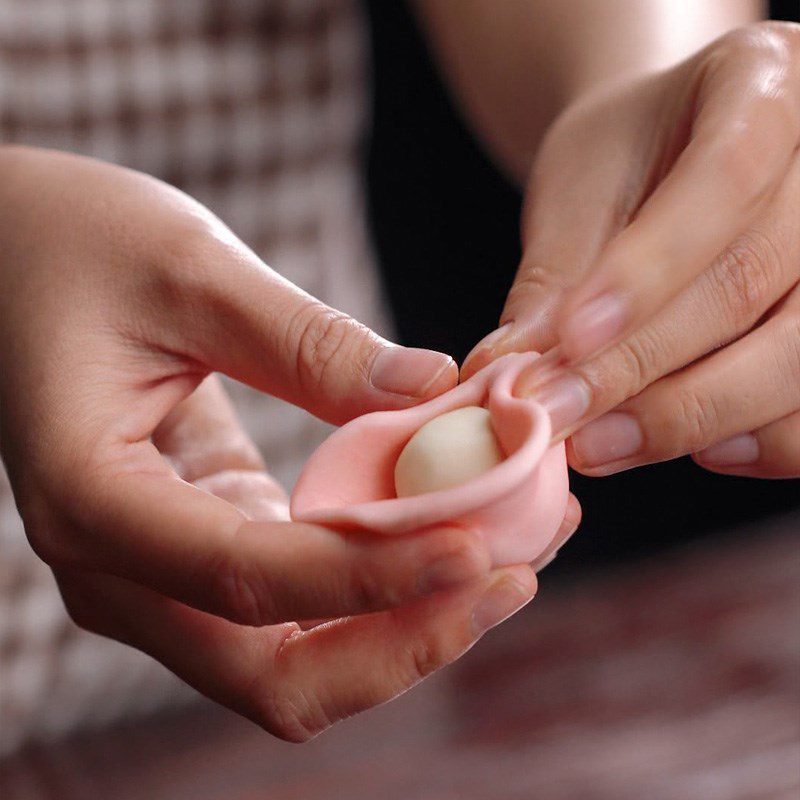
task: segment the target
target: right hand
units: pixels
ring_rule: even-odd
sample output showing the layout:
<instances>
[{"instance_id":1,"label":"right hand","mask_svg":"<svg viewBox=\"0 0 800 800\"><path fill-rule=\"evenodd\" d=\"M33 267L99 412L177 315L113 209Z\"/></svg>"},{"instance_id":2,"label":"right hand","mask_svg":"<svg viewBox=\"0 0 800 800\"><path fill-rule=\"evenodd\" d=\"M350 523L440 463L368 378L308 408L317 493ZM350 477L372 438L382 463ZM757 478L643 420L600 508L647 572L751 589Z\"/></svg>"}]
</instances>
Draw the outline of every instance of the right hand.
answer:
<instances>
[{"instance_id":1,"label":"right hand","mask_svg":"<svg viewBox=\"0 0 800 800\"><path fill-rule=\"evenodd\" d=\"M81 157L23 148L0 148L0 375L0 443L30 543L55 572L68 608L78 624L149 652L190 684L285 739L305 740L341 718L391 698L465 651L482 633L532 598L536 579L529 566L490 571L489 556L476 531L437 529L397 538L345 535L317 526L288 522L285 495L265 472L257 452L240 428L211 372L218 370L338 424L370 410L407 407L452 387L457 368L445 355L393 346L353 320L323 305L270 270L208 211L178 191L143 175ZM292 621L322 618L338 621L306 630Z\"/></svg>"}]
</instances>

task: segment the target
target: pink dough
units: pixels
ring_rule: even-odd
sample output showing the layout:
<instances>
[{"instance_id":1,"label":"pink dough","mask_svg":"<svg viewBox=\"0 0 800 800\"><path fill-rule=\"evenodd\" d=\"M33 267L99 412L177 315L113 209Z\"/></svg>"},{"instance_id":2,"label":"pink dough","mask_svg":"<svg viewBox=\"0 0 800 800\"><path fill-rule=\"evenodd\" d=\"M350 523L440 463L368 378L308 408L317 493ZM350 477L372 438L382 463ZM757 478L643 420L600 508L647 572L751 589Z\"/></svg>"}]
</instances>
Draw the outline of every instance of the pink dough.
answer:
<instances>
[{"instance_id":1,"label":"pink dough","mask_svg":"<svg viewBox=\"0 0 800 800\"><path fill-rule=\"evenodd\" d=\"M496 567L533 561L548 549L563 521L568 495L568 477L563 443L549 448L551 428L548 415L538 404L511 396L518 374L537 357L534 353L506 355L447 393L421 405L404 410L371 413L355 419L332 434L307 461L291 498L291 519L347 530L371 531L379 535L399 535L435 525L452 525L476 530L485 538ZM443 413L468 405L484 406L490 411L492 426L506 457L501 463L463 485L410 497L396 498L394 484L394 468L402 448L422 425Z\"/></svg>"}]
</instances>

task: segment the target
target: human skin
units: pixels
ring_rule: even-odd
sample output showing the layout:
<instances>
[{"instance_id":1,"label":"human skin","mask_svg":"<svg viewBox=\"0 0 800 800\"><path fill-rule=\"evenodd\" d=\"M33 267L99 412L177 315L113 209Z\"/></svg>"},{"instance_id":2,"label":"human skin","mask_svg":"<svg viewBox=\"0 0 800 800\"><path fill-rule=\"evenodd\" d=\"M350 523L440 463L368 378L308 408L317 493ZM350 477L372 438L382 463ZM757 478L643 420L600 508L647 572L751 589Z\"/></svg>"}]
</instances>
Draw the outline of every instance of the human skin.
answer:
<instances>
[{"instance_id":1,"label":"human skin","mask_svg":"<svg viewBox=\"0 0 800 800\"><path fill-rule=\"evenodd\" d=\"M602 475L691 453L699 465L716 472L763 477L800 477L800 91L800 25L757 22L761 4L731 1L699 4L649 1L539 3L516 0L500 5L474 0L458 4L462 25L452 25L453 0L417 0L441 59L478 131L508 172L526 183L522 259L497 329L475 347L462 368L464 377L507 351L531 349L548 352L518 385L518 393L538 399L552 412L555 440L567 438L570 465L587 475ZM537 107L534 98L544 91L544 103Z\"/></svg>"},{"instance_id":2,"label":"human skin","mask_svg":"<svg viewBox=\"0 0 800 800\"><path fill-rule=\"evenodd\" d=\"M29 541L54 571L67 608L78 625L145 650L206 695L238 711L282 738L304 741L343 717L392 698L469 648L481 634L532 598L537 583L530 565L494 571L477 532L431 528L402 538L348 535L318 526L289 522L287 500L238 422L214 372L222 372L337 424L372 410L404 408L449 389L456 381L456 365L443 354L397 347L304 293L266 266L208 211L178 191L152 178L91 159L29 148L5 147L0 149L0 283L0 444ZM577 505L572 505L562 535L577 527ZM315 628L303 620L333 620Z\"/></svg>"}]
</instances>

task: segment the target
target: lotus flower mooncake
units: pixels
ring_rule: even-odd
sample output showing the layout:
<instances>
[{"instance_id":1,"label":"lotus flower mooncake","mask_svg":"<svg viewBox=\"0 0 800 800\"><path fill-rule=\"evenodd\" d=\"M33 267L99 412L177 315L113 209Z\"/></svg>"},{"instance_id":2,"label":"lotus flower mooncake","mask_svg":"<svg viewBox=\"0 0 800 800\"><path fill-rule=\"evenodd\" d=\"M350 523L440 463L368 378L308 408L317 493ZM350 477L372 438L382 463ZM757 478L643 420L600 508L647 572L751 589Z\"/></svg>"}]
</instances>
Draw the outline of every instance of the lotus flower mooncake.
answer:
<instances>
[{"instance_id":1,"label":"lotus flower mooncake","mask_svg":"<svg viewBox=\"0 0 800 800\"><path fill-rule=\"evenodd\" d=\"M506 355L439 397L412 408L367 414L344 425L318 448L305 465L291 498L291 515L294 520L315 523L343 530L362 530L384 535L398 535L437 525L469 528L478 532L486 539L495 567L534 561L548 549L562 522L568 498L568 477L563 443L550 448L551 425L547 413L535 402L514 397L511 392L519 373L538 356L528 353ZM499 464L459 485L414 496L397 497L395 490L395 466L406 444L423 425L445 413L467 406L481 406L488 410L492 427L504 457Z\"/></svg>"}]
</instances>

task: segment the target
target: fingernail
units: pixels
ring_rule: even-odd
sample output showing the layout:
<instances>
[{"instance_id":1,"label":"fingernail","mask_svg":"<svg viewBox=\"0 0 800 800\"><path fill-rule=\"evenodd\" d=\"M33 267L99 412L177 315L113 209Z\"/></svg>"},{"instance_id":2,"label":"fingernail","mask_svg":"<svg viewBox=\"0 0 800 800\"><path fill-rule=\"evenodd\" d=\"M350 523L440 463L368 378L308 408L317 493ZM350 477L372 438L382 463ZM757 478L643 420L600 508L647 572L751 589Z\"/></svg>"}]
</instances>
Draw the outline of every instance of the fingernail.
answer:
<instances>
[{"instance_id":1,"label":"fingernail","mask_svg":"<svg viewBox=\"0 0 800 800\"><path fill-rule=\"evenodd\" d=\"M560 530L549 546L553 548L552 552L540 561L534 561L531 565L537 573L552 562L556 557L563 546L576 532L580 523L579 519L569 524L568 528L562 533Z\"/></svg>"},{"instance_id":2,"label":"fingernail","mask_svg":"<svg viewBox=\"0 0 800 800\"><path fill-rule=\"evenodd\" d=\"M533 567L538 574L540 572L554 561L558 554L559 550L554 550L551 554L540 563L536 564Z\"/></svg>"},{"instance_id":3,"label":"fingernail","mask_svg":"<svg viewBox=\"0 0 800 800\"><path fill-rule=\"evenodd\" d=\"M639 423L632 415L618 412L611 412L589 423L572 435L571 441L574 452L582 466L595 467L633 456L643 447L643 434Z\"/></svg>"},{"instance_id":4,"label":"fingernail","mask_svg":"<svg viewBox=\"0 0 800 800\"><path fill-rule=\"evenodd\" d=\"M481 598L473 611L472 620L473 635L477 636L502 622L530 601L535 594L535 589L524 585L508 575L504 575L491 585Z\"/></svg>"},{"instance_id":5,"label":"fingernail","mask_svg":"<svg viewBox=\"0 0 800 800\"><path fill-rule=\"evenodd\" d=\"M481 369L493 360L495 356L500 350L500 346L510 335L512 322L508 322L493 331L481 340L470 352L465 359L462 370L467 366L471 372L476 372Z\"/></svg>"},{"instance_id":6,"label":"fingernail","mask_svg":"<svg viewBox=\"0 0 800 800\"><path fill-rule=\"evenodd\" d=\"M605 348L624 332L628 317L627 304L622 296L616 293L609 292L601 295L579 307L566 321L562 343L572 359L583 359Z\"/></svg>"},{"instance_id":7,"label":"fingernail","mask_svg":"<svg viewBox=\"0 0 800 800\"><path fill-rule=\"evenodd\" d=\"M382 349L374 360L370 373L370 382L373 387L381 391L416 398L426 397L433 394L439 383L443 384L441 388L445 388L444 377L451 371L455 381L456 365L452 358L440 352L423 349L394 346Z\"/></svg>"},{"instance_id":8,"label":"fingernail","mask_svg":"<svg viewBox=\"0 0 800 800\"><path fill-rule=\"evenodd\" d=\"M590 393L587 385L581 378L575 375L565 375L546 384L533 394L533 399L543 406L550 416L553 437L557 437L567 430L580 420L588 410L590 405Z\"/></svg>"},{"instance_id":9,"label":"fingernail","mask_svg":"<svg viewBox=\"0 0 800 800\"><path fill-rule=\"evenodd\" d=\"M731 466L751 464L757 461L759 457L759 447L758 440L751 434L747 433L732 437L709 447L696 454L696 458L703 463L712 466Z\"/></svg>"},{"instance_id":10,"label":"fingernail","mask_svg":"<svg viewBox=\"0 0 800 800\"><path fill-rule=\"evenodd\" d=\"M514 397L532 398L536 390L548 383L564 371L564 361L560 346L556 346L535 360L531 366L523 370L517 380L513 390Z\"/></svg>"}]
</instances>

